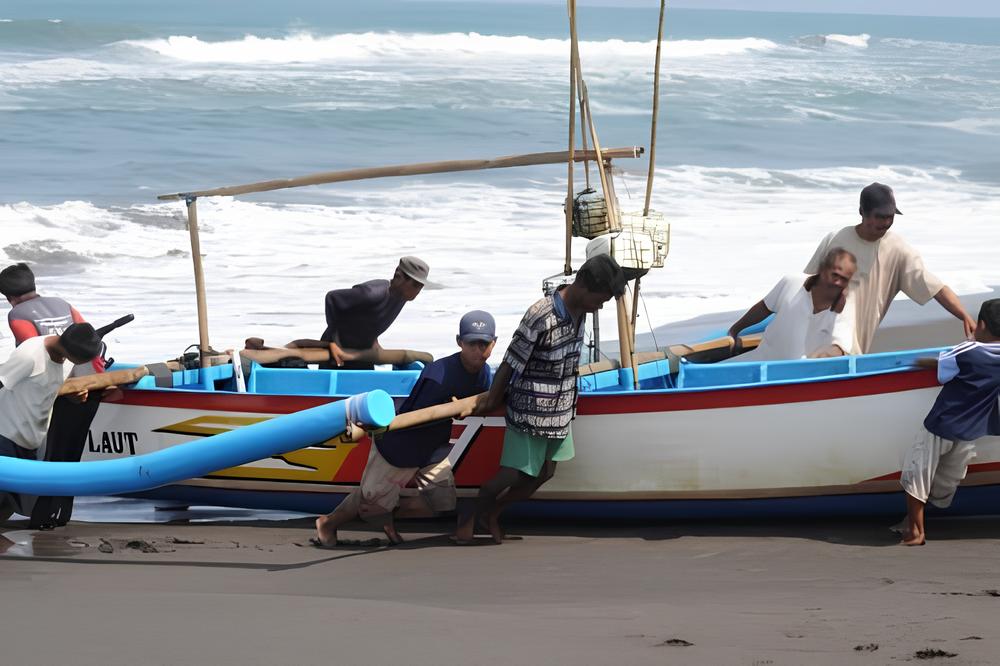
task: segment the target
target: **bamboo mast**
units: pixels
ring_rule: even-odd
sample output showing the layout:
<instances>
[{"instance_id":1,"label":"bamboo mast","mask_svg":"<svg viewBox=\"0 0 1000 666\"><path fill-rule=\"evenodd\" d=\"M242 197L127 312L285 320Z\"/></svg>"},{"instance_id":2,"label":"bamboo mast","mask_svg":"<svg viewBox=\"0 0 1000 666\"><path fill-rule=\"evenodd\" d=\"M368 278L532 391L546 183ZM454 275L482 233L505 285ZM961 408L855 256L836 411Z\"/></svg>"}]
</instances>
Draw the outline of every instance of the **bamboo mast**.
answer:
<instances>
[{"instance_id":1,"label":"bamboo mast","mask_svg":"<svg viewBox=\"0 0 1000 666\"><path fill-rule=\"evenodd\" d=\"M653 99L648 170L643 217L648 216L650 205L655 166L655 152L659 103L659 91L662 37L663 31L665 8L665 0L661 0L660 7L654 74Z\"/></svg>"},{"instance_id":2,"label":"bamboo mast","mask_svg":"<svg viewBox=\"0 0 1000 666\"><path fill-rule=\"evenodd\" d=\"M208 367L209 363L207 352L210 348L208 331L206 290L201 256L196 197L188 197L186 201L189 231L194 271L199 332L199 340L200 362L202 368Z\"/></svg>"},{"instance_id":3,"label":"bamboo mast","mask_svg":"<svg viewBox=\"0 0 1000 666\"><path fill-rule=\"evenodd\" d=\"M588 152L587 130L587 113L586 106L584 102L584 87L581 72L577 69L575 73L576 78L577 96L580 109L580 130L583 150ZM577 40L571 42L571 59L574 63L579 61L579 45ZM584 159L584 171L586 187L590 188L589 160ZM575 17L575 5L574 7L574 19Z\"/></svg>"},{"instance_id":4,"label":"bamboo mast","mask_svg":"<svg viewBox=\"0 0 1000 666\"><path fill-rule=\"evenodd\" d=\"M660 92L659 93L662 42L665 8L665 0L661 0L660 7L654 73L653 97L648 169L643 212L644 219L649 215L655 168L655 152ZM631 316L632 343L633 351L635 346L635 330L639 299L641 278L636 278L633 295L633 306Z\"/></svg>"},{"instance_id":5,"label":"bamboo mast","mask_svg":"<svg viewBox=\"0 0 1000 666\"><path fill-rule=\"evenodd\" d=\"M570 71L570 101L568 131L567 192L565 207L565 252L564 275L571 275L573 271L571 262L572 246L574 187L574 162L575 154L576 82L577 77L574 54L576 45L575 0L567 0L569 17L571 38Z\"/></svg>"}]
</instances>

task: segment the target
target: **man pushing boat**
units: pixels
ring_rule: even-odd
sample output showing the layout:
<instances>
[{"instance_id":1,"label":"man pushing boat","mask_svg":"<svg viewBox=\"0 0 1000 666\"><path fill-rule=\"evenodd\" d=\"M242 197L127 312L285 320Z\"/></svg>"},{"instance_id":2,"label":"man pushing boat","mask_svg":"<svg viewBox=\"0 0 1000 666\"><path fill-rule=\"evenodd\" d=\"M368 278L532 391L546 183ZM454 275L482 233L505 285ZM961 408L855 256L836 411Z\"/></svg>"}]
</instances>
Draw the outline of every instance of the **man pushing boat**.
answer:
<instances>
[{"instance_id":1,"label":"man pushing boat","mask_svg":"<svg viewBox=\"0 0 1000 666\"><path fill-rule=\"evenodd\" d=\"M359 486L344 499L333 512L316 520L317 546L331 547L337 544L337 528L359 517L382 526L390 544L403 542L394 525L393 517L397 507L405 517L426 517L455 509L456 491L448 456L453 422L450 418L407 429L387 432L375 436ZM495 321L489 313L476 310L462 316L456 341L461 351L426 366L400 409L401 414L477 395L490 389L491 369L486 363L496 342ZM401 503L401 491L415 480L419 492L414 502Z\"/></svg>"},{"instance_id":2,"label":"man pushing boat","mask_svg":"<svg viewBox=\"0 0 1000 666\"><path fill-rule=\"evenodd\" d=\"M414 300L428 283L429 265L415 256L404 256L400 260L391 280L380 279L370 280L348 288L331 290L325 296L325 311L327 326L320 340L304 339L294 341L287 347L298 348L329 348L330 360L321 367L336 369L371 369L375 366L369 362L348 360L343 349L368 350L378 345L378 337L388 329L398 316L406 303Z\"/></svg>"},{"instance_id":3,"label":"man pushing boat","mask_svg":"<svg viewBox=\"0 0 1000 666\"><path fill-rule=\"evenodd\" d=\"M1000 435L1000 305L1000 299L991 299L982 304L974 334L975 340L966 342L941 353L937 359L923 359L917 364L937 369L938 379L943 386L904 462L900 482L906 494L907 516L902 543L906 545L923 545L925 541L924 511L927 501L942 509L950 506L960 482L965 478L969 463L976 456L976 440L983 437Z\"/></svg>"},{"instance_id":4,"label":"man pushing boat","mask_svg":"<svg viewBox=\"0 0 1000 666\"><path fill-rule=\"evenodd\" d=\"M89 323L72 323L59 335L36 336L22 342L0 367L0 455L35 460L37 451L45 441L53 407L59 390L75 365L88 363L101 353L103 346L100 336ZM0 520L5 520L13 510L23 515L30 515L32 502L17 494L3 494L0 488ZM88 398L85 390L75 396L76 400L83 401Z\"/></svg>"},{"instance_id":5,"label":"man pushing boat","mask_svg":"<svg viewBox=\"0 0 1000 666\"><path fill-rule=\"evenodd\" d=\"M896 295L901 291L918 304L923 305L933 298L947 311L962 322L965 338L972 338L977 324L964 309L953 290L925 268L920 254L906 243L899 235L891 230L895 215L903 213L897 208L892 188L876 182L863 188L860 197L861 222L829 234L820 243L804 272L811 274L818 273L824 258L831 248L840 247L849 251L857 258L857 270L850 282L848 293L854 298L855 314L854 348L849 353L864 354L870 351L875 333Z\"/></svg>"},{"instance_id":6,"label":"man pushing boat","mask_svg":"<svg viewBox=\"0 0 1000 666\"><path fill-rule=\"evenodd\" d=\"M461 516L454 541L461 545L471 544L477 517L485 518L494 541L502 542L503 534L499 524L500 513L511 503L527 499L554 475L557 462L573 459L574 451L570 422L574 418L578 393L579 362L585 329L585 315L596 312L604 303L624 293L625 275L616 261L608 255L599 255L587 260L577 272L574 282L535 302L526 312L516 330L488 395L475 412L479 414L492 412L502 404L506 405L506 426L499 472L480 488L475 510Z\"/></svg>"}]
</instances>

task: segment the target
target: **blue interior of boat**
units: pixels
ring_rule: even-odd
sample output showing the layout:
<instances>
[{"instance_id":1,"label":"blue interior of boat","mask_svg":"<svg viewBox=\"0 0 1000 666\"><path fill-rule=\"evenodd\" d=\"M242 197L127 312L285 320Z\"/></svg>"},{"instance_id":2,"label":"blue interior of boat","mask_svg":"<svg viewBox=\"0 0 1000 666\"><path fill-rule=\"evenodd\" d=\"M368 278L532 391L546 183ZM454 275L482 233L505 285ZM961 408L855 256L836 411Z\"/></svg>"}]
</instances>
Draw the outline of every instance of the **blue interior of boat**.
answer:
<instances>
[{"instance_id":1,"label":"blue interior of boat","mask_svg":"<svg viewBox=\"0 0 1000 666\"><path fill-rule=\"evenodd\" d=\"M697 364L681 359L677 372L672 372L670 362L666 358L638 364L639 391L691 391L727 388L747 388L765 385L826 381L878 374L913 371L915 359L934 357L944 348L922 349L823 359ZM246 380L247 392L265 395L304 395L308 396L349 395L381 388L393 396L407 396L419 375L419 368L384 370L331 370L264 367L254 364ZM154 376L145 376L135 384L135 388L162 391L203 391L236 392L236 382L231 363L203 369L174 371L172 388L157 387ZM581 376L579 382L581 392L606 394L631 393L635 391L632 368L616 368Z\"/></svg>"}]
</instances>

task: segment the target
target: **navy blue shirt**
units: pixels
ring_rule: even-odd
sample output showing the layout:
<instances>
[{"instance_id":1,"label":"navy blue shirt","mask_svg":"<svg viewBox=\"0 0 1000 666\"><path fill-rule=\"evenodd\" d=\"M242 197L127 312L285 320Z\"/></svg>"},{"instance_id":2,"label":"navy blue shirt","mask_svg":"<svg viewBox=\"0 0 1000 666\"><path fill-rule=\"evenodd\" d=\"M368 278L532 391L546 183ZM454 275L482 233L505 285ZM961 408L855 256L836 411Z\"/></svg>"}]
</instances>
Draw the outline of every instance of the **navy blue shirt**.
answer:
<instances>
[{"instance_id":1,"label":"navy blue shirt","mask_svg":"<svg viewBox=\"0 0 1000 666\"><path fill-rule=\"evenodd\" d=\"M440 359L425 367L398 413L404 413L439 404L450 402L453 396L460 399L476 395L489 390L492 379L492 371L486 364L478 374L470 374L462 365L459 352L445 358ZM388 432L376 438L376 445L383 458L393 466L402 468L423 467L430 464L437 449L448 445L451 439L452 419L447 419L427 425L393 432Z\"/></svg>"},{"instance_id":2,"label":"navy blue shirt","mask_svg":"<svg viewBox=\"0 0 1000 666\"><path fill-rule=\"evenodd\" d=\"M373 280L356 285L349 289L339 289L328 292L325 298L325 310L327 326L320 340L337 342L341 347L355 349L367 349L372 347L380 335L386 331L400 313L406 301L390 293L388 280Z\"/></svg>"},{"instance_id":3,"label":"navy blue shirt","mask_svg":"<svg viewBox=\"0 0 1000 666\"><path fill-rule=\"evenodd\" d=\"M938 376L944 386L924 422L924 427L930 432L944 439L960 441L972 441L988 435L1000 435L1000 356L1000 344L986 344L975 342L967 342L939 355Z\"/></svg>"}]
</instances>

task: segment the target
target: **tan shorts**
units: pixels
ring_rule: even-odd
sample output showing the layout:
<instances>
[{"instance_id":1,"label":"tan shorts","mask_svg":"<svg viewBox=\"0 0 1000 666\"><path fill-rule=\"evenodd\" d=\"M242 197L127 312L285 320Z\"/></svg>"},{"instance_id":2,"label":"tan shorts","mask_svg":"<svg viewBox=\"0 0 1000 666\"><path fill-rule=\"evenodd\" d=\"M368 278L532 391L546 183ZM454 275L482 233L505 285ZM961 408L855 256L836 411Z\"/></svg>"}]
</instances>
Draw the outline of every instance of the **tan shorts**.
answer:
<instances>
[{"instance_id":1,"label":"tan shorts","mask_svg":"<svg viewBox=\"0 0 1000 666\"><path fill-rule=\"evenodd\" d=\"M950 506L960 482L965 478L969 463L976 455L974 442L946 440L922 428L904 459L901 477L901 484L906 493L924 503L930 503L942 509Z\"/></svg>"},{"instance_id":2,"label":"tan shorts","mask_svg":"<svg viewBox=\"0 0 1000 666\"><path fill-rule=\"evenodd\" d=\"M456 505L456 495L454 479L450 463L446 460L423 468L397 468L384 459L373 443L360 483L360 487L343 500L344 509L356 508L358 515L367 522L383 524L399 505L401 496L418 496L425 502L430 510L435 512L452 511ZM406 487L414 480L416 484L415 488Z\"/></svg>"}]
</instances>

